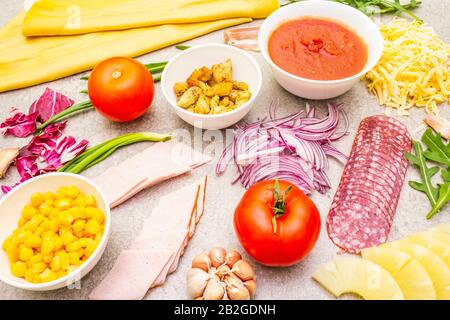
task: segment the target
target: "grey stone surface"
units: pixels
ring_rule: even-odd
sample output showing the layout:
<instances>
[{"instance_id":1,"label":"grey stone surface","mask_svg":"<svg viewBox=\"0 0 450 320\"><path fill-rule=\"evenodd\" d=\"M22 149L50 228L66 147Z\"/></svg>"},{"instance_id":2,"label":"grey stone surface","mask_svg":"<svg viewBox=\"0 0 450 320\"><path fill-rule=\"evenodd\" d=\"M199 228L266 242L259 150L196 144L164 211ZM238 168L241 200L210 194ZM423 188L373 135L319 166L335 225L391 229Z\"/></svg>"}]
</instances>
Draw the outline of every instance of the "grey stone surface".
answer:
<instances>
[{"instance_id":1,"label":"grey stone surface","mask_svg":"<svg viewBox=\"0 0 450 320\"><path fill-rule=\"evenodd\" d=\"M89 293L105 276L121 251L129 247L134 237L140 230L143 220L151 214L151 209L157 202L160 196L205 174L210 176L205 214L194 237L191 241L177 271L169 277L164 285L149 292L146 299L187 299L185 283L186 274L195 255L216 245L242 250L234 233L232 221L234 209L244 192L244 187L229 184L234 176L234 169L230 167L225 176L219 177L214 176L214 161L187 175L156 186L142 192L113 211L112 234L106 250L100 262L81 282L81 289L62 289L52 292L37 293L19 290L0 282L0 299L86 299ZM320 237L314 249L308 257L295 266L288 268L268 268L254 263L258 280L257 299L333 299L328 293L311 279L311 274L318 266L335 258L338 251L329 239L323 222ZM163 96L159 85L157 85L155 100L151 109L143 118L127 124L117 124L109 122L94 112L87 112L69 120L66 132L79 138L88 138L93 145L120 134L141 131L170 132L181 129L187 130L192 134L193 128L173 114ZM426 197L404 185L390 239L396 239L444 222L450 222L448 207L431 221L424 219L429 206ZM307 101L285 92L272 77L270 68L258 53L252 53L262 68L264 80L263 88L252 110L244 120L253 121L266 115L271 101L275 100L279 105L279 115L286 115L304 108ZM87 84L79 80L80 74L53 82L15 91L0 94L0 119L4 119L12 106L26 111L35 98L39 96L47 86L60 91L79 102L87 98L79 93ZM369 94L365 82L361 82L344 96L337 98L332 102L342 103L350 119L350 135L338 143L339 149L349 153L357 125L366 116L383 113L384 109L379 106L375 97ZM432 26L443 40L450 44L449 0L423 0L423 6L415 12ZM328 173L334 188L324 195L315 192L312 196L321 213L324 222L344 166L331 159ZM145 148L149 144L137 144L121 150L105 161L84 173L88 177L94 177L110 166L117 164ZM22 1L0 0L0 26L5 23L22 9ZM415 138L419 138L421 133L416 131L424 114L424 110L412 110L411 116L400 118L408 127ZM137 58L144 63L168 60L178 51L171 47ZM222 32L216 32L185 43L191 45L222 42ZM28 140L0 137L0 146L23 146ZM12 168L2 183L11 184L19 177ZM316 106L322 116L326 111L326 101L310 103ZM409 169L406 180L417 179L418 175L416 169ZM450 119L450 108L445 104L441 106L443 116ZM391 17L383 17L384 22Z\"/></svg>"}]
</instances>

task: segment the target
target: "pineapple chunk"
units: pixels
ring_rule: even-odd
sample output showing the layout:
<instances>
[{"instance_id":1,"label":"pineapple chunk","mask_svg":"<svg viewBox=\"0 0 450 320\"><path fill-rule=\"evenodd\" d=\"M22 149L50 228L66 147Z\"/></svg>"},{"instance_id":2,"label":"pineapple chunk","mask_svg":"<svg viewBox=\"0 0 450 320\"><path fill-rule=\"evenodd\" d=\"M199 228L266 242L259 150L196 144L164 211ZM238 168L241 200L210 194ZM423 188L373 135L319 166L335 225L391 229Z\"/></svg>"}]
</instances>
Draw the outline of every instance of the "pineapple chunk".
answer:
<instances>
[{"instance_id":1,"label":"pineapple chunk","mask_svg":"<svg viewBox=\"0 0 450 320\"><path fill-rule=\"evenodd\" d=\"M444 233L449 234L450 234L450 224L441 224L443 225L439 225L431 229L431 231L435 231Z\"/></svg>"},{"instance_id":2,"label":"pineapple chunk","mask_svg":"<svg viewBox=\"0 0 450 320\"><path fill-rule=\"evenodd\" d=\"M450 268L450 234L447 234L439 232L432 231L430 232L425 232L416 234L403 240L406 241L424 246L425 247L443 259L448 267Z\"/></svg>"},{"instance_id":3,"label":"pineapple chunk","mask_svg":"<svg viewBox=\"0 0 450 320\"><path fill-rule=\"evenodd\" d=\"M378 265L367 260L356 258L339 258L334 261L325 265L315 272L312 277L334 295L338 297L345 293L353 293L358 295L367 300L403 300L404 298L401 289L389 273Z\"/></svg>"},{"instance_id":4,"label":"pineapple chunk","mask_svg":"<svg viewBox=\"0 0 450 320\"><path fill-rule=\"evenodd\" d=\"M389 272L390 274L395 280L404 294L405 299L410 300L436 300L436 294L432 280L422 265L414 258L408 254L399 250L392 248L374 247L362 250L362 257L379 265Z\"/></svg>"},{"instance_id":5,"label":"pineapple chunk","mask_svg":"<svg viewBox=\"0 0 450 320\"><path fill-rule=\"evenodd\" d=\"M409 254L419 261L431 278L436 291L436 297L440 300L446 300L450 299L450 270L442 258L435 254L430 250L420 245L409 242L405 240L402 240L384 244L380 247L394 248Z\"/></svg>"}]
</instances>

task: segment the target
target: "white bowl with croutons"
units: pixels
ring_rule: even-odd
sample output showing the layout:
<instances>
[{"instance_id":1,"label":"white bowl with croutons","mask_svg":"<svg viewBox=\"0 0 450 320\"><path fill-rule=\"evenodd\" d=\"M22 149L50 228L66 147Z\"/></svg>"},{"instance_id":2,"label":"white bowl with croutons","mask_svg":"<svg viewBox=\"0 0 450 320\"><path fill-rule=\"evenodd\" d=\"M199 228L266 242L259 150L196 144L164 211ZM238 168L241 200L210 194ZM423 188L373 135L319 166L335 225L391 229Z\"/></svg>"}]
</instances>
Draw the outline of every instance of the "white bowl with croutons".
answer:
<instances>
[{"instance_id":1,"label":"white bowl with croutons","mask_svg":"<svg viewBox=\"0 0 450 320\"><path fill-rule=\"evenodd\" d=\"M106 247L110 232L111 219L109 206L105 196L101 189L92 181L82 176L68 173L48 173L31 179L14 188L6 195L0 198L0 243L2 246L0 249L0 281L4 282L17 288L34 291L46 291L53 290L65 287L71 287L75 288L80 284L79 280L92 270L101 258ZM62 187L66 187L70 185L73 190L78 190L79 195L88 196L95 205L88 204L88 206L95 207L103 212L102 233L99 232L99 238L92 250L79 265L75 267L73 271L66 269L66 275L60 277L50 281L38 283L31 282L22 277L13 274L12 267L9 257L4 245L5 241L13 232L18 226L19 220L23 215L24 206L33 204L32 195L39 193L44 194L48 192L54 193ZM35 255L42 252L42 242L40 248L36 247L32 247ZM32 260L24 260L20 253L16 261L23 261L28 262ZM54 266L49 263L47 267L50 271ZM73 199L74 207L77 202ZM75 222L82 218L72 220ZM31 265L26 268L31 270ZM38 206L39 214L42 214ZM68 228L75 225L70 224ZM67 249L66 245L63 249Z\"/></svg>"},{"instance_id":2,"label":"white bowl with croutons","mask_svg":"<svg viewBox=\"0 0 450 320\"><path fill-rule=\"evenodd\" d=\"M174 112L181 118L188 123L198 128L212 130L227 128L235 124L247 115L260 91L262 83L262 74L260 68L255 60L249 53L237 48L222 44L207 44L195 46L181 52L172 58L164 70L161 80L162 88L163 93ZM214 93L203 100L207 101L206 108L210 107L209 111L201 110L202 113L198 113L191 110L197 110L194 105L183 107L179 106L180 101L183 97L184 92L176 94L174 88L175 84L185 83L192 74L194 70L204 67L212 69L212 66L222 64L228 60L231 60L232 70L233 93L229 96L225 93L219 97ZM214 84L218 85L214 80L221 76L218 71L211 76L211 81L202 81L201 85L209 85L215 88ZM249 99L244 103L233 95L237 90L239 95L250 94ZM217 111L224 113L211 114L220 103L222 110L227 110L228 102L230 105L230 111ZM244 83L248 86L248 90L239 87L239 83ZM225 75L223 82L231 82ZM201 101L198 97L192 101ZM215 103L215 97L218 97L218 103ZM208 80L207 76L201 80ZM186 90L191 87L187 85Z\"/></svg>"}]
</instances>

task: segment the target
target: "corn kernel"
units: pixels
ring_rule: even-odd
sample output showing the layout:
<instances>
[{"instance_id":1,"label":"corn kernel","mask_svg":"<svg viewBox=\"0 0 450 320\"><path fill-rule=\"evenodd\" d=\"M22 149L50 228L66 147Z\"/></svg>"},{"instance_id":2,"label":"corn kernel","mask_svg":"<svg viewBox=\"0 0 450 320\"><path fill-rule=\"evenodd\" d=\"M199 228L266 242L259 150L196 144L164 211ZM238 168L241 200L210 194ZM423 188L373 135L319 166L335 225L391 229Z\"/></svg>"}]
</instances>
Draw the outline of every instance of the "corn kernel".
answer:
<instances>
[{"instance_id":1,"label":"corn kernel","mask_svg":"<svg viewBox=\"0 0 450 320\"><path fill-rule=\"evenodd\" d=\"M53 252L46 254L43 255L43 261L48 264L50 264L54 256Z\"/></svg>"},{"instance_id":2,"label":"corn kernel","mask_svg":"<svg viewBox=\"0 0 450 320\"><path fill-rule=\"evenodd\" d=\"M52 260L50 266L52 270L56 272L61 270L61 256L57 255L55 255Z\"/></svg>"},{"instance_id":3,"label":"corn kernel","mask_svg":"<svg viewBox=\"0 0 450 320\"><path fill-rule=\"evenodd\" d=\"M100 242L101 238L102 240L103 232L99 232L101 233L96 234L95 239L95 241Z\"/></svg>"},{"instance_id":4,"label":"corn kernel","mask_svg":"<svg viewBox=\"0 0 450 320\"><path fill-rule=\"evenodd\" d=\"M77 220L77 221L73 223L72 227L75 232L82 232L84 229L86 222L85 220Z\"/></svg>"},{"instance_id":5,"label":"corn kernel","mask_svg":"<svg viewBox=\"0 0 450 320\"><path fill-rule=\"evenodd\" d=\"M9 261L13 263L14 262L15 262L19 260L19 249L15 248L16 249L13 249L8 252L7 253Z\"/></svg>"},{"instance_id":6,"label":"corn kernel","mask_svg":"<svg viewBox=\"0 0 450 320\"><path fill-rule=\"evenodd\" d=\"M53 242L52 240L48 238L44 238L42 241L41 249L41 253L45 255L46 254L48 254L52 252L54 248Z\"/></svg>"},{"instance_id":7,"label":"corn kernel","mask_svg":"<svg viewBox=\"0 0 450 320\"><path fill-rule=\"evenodd\" d=\"M45 200L39 207L39 211L42 215L47 216L54 210L54 201L52 200Z\"/></svg>"},{"instance_id":8,"label":"corn kernel","mask_svg":"<svg viewBox=\"0 0 450 320\"><path fill-rule=\"evenodd\" d=\"M87 195L86 198L87 201L86 206L89 207L95 207L97 205L96 198L92 195Z\"/></svg>"},{"instance_id":9,"label":"corn kernel","mask_svg":"<svg viewBox=\"0 0 450 320\"><path fill-rule=\"evenodd\" d=\"M88 200L85 195L80 195L74 200L74 204L80 207L86 207L88 202Z\"/></svg>"},{"instance_id":10,"label":"corn kernel","mask_svg":"<svg viewBox=\"0 0 450 320\"><path fill-rule=\"evenodd\" d=\"M78 252L69 252L70 264L73 265L79 265L80 263L80 256Z\"/></svg>"},{"instance_id":11,"label":"corn kernel","mask_svg":"<svg viewBox=\"0 0 450 320\"><path fill-rule=\"evenodd\" d=\"M67 272L63 270L60 270L56 272L58 278L64 277L66 274L67 276Z\"/></svg>"},{"instance_id":12,"label":"corn kernel","mask_svg":"<svg viewBox=\"0 0 450 320\"><path fill-rule=\"evenodd\" d=\"M41 273L46 269L47 265L45 262L41 261L36 263L35 263L31 265L31 269L34 274L39 274Z\"/></svg>"},{"instance_id":13,"label":"corn kernel","mask_svg":"<svg viewBox=\"0 0 450 320\"><path fill-rule=\"evenodd\" d=\"M73 199L77 198L80 194L80 192L78 188L74 186L70 186L68 187L67 188L67 196Z\"/></svg>"},{"instance_id":14,"label":"corn kernel","mask_svg":"<svg viewBox=\"0 0 450 320\"><path fill-rule=\"evenodd\" d=\"M69 254L65 251L58 251L56 254L56 256L60 257L60 268L63 270L67 270L70 264L70 259Z\"/></svg>"},{"instance_id":15,"label":"corn kernel","mask_svg":"<svg viewBox=\"0 0 450 320\"><path fill-rule=\"evenodd\" d=\"M95 209L95 210L93 214L92 219L96 220L99 224L102 224L104 220L104 213L100 210L96 208Z\"/></svg>"},{"instance_id":16,"label":"corn kernel","mask_svg":"<svg viewBox=\"0 0 450 320\"><path fill-rule=\"evenodd\" d=\"M61 229L60 232L60 236L64 246L66 246L73 242L77 240L77 239L70 230L65 229Z\"/></svg>"},{"instance_id":17,"label":"corn kernel","mask_svg":"<svg viewBox=\"0 0 450 320\"><path fill-rule=\"evenodd\" d=\"M35 274L33 273L31 269L27 269L29 270L26 270L25 275L24 274L25 280L27 280L29 282L34 282Z\"/></svg>"},{"instance_id":18,"label":"corn kernel","mask_svg":"<svg viewBox=\"0 0 450 320\"><path fill-rule=\"evenodd\" d=\"M65 210L69 209L72 205L72 201L68 198L60 198L55 201L55 207L60 210Z\"/></svg>"},{"instance_id":19,"label":"corn kernel","mask_svg":"<svg viewBox=\"0 0 450 320\"><path fill-rule=\"evenodd\" d=\"M45 220L38 226L41 228L45 231L51 230L50 229L50 220L47 218L43 219Z\"/></svg>"},{"instance_id":20,"label":"corn kernel","mask_svg":"<svg viewBox=\"0 0 450 320\"><path fill-rule=\"evenodd\" d=\"M2 245L2 249L5 251L9 251L12 247L12 241L13 237L12 235L8 237L7 237L3 243Z\"/></svg>"},{"instance_id":21,"label":"corn kernel","mask_svg":"<svg viewBox=\"0 0 450 320\"><path fill-rule=\"evenodd\" d=\"M56 193L56 198L58 199L62 199L66 197L67 197L67 187L62 187L58 189Z\"/></svg>"},{"instance_id":22,"label":"corn kernel","mask_svg":"<svg viewBox=\"0 0 450 320\"><path fill-rule=\"evenodd\" d=\"M41 281L44 282L48 282L53 281L57 279L57 275L53 270L46 268L39 276Z\"/></svg>"},{"instance_id":23,"label":"corn kernel","mask_svg":"<svg viewBox=\"0 0 450 320\"><path fill-rule=\"evenodd\" d=\"M37 208L38 207L45 201L44 195L41 193L39 192L32 195L31 196L30 201L31 205Z\"/></svg>"},{"instance_id":24,"label":"corn kernel","mask_svg":"<svg viewBox=\"0 0 450 320\"><path fill-rule=\"evenodd\" d=\"M16 263L11 264L11 272L14 276L19 277L24 277L27 270L27 266L25 262L20 261L14 262Z\"/></svg>"},{"instance_id":25,"label":"corn kernel","mask_svg":"<svg viewBox=\"0 0 450 320\"><path fill-rule=\"evenodd\" d=\"M47 200L54 200L55 198L55 194L51 192L46 192L44 195L44 199Z\"/></svg>"},{"instance_id":26,"label":"corn kernel","mask_svg":"<svg viewBox=\"0 0 450 320\"><path fill-rule=\"evenodd\" d=\"M17 236L18 242L20 243L24 243L26 238L30 235L32 234L32 232L28 230L24 230L26 231L20 231Z\"/></svg>"},{"instance_id":27,"label":"corn kernel","mask_svg":"<svg viewBox=\"0 0 450 320\"><path fill-rule=\"evenodd\" d=\"M30 205L27 205L23 208L22 213L22 217L24 217L26 219L30 219L38 212L35 208Z\"/></svg>"},{"instance_id":28,"label":"corn kernel","mask_svg":"<svg viewBox=\"0 0 450 320\"><path fill-rule=\"evenodd\" d=\"M69 252L74 252L80 250L82 248L82 244L77 240L78 241L75 241L66 246L66 250Z\"/></svg>"},{"instance_id":29,"label":"corn kernel","mask_svg":"<svg viewBox=\"0 0 450 320\"><path fill-rule=\"evenodd\" d=\"M101 231L99 223L95 220L94 219L90 219L86 224L84 229L87 234L95 235Z\"/></svg>"},{"instance_id":30,"label":"corn kernel","mask_svg":"<svg viewBox=\"0 0 450 320\"><path fill-rule=\"evenodd\" d=\"M59 221L55 218L56 219L52 219L54 218L50 219L49 231L50 229L53 232L57 232L59 229Z\"/></svg>"},{"instance_id":31,"label":"corn kernel","mask_svg":"<svg viewBox=\"0 0 450 320\"><path fill-rule=\"evenodd\" d=\"M56 235L55 234L52 238L53 246L54 246L54 250L56 251L60 250L63 246L63 242L60 236Z\"/></svg>"},{"instance_id":32,"label":"corn kernel","mask_svg":"<svg viewBox=\"0 0 450 320\"><path fill-rule=\"evenodd\" d=\"M30 258L29 257L29 261L28 261L30 265L37 264L35 263L42 262L43 258L43 255L40 253L38 253L36 254Z\"/></svg>"},{"instance_id":33,"label":"corn kernel","mask_svg":"<svg viewBox=\"0 0 450 320\"><path fill-rule=\"evenodd\" d=\"M24 243L27 247L32 248L37 248L41 246L42 241L40 237L38 235L34 234L29 234L26 238Z\"/></svg>"},{"instance_id":34,"label":"corn kernel","mask_svg":"<svg viewBox=\"0 0 450 320\"><path fill-rule=\"evenodd\" d=\"M22 216L19 218L18 225L18 227L23 227L26 223L28 220L28 219Z\"/></svg>"},{"instance_id":35,"label":"corn kernel","mask_svg":"<svg viewBox=\"0 0 450 320\"><path fill-rule=\"evenodd\" d=\"M20 249L19 256L20 260L24 261L28 261L33 255L34 254L33 249L26 247L24 247Z\"/></svg>"}]
</instances>

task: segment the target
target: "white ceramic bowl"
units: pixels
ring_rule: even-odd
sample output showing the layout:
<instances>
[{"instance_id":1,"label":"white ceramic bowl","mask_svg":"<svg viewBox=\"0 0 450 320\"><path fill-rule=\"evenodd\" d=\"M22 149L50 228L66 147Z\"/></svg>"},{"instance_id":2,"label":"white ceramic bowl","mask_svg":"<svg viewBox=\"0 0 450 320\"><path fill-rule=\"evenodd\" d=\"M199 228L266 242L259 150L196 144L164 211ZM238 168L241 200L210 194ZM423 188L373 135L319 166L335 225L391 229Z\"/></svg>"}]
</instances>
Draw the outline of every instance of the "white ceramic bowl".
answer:
<instances>
[{"instance_id":1,"label":"white ceramic bowl","mask_svg":"<svg viewBox=\"0 0 450 320\"><path fill-rule=\"evenodd\" d=\"M104 233L99 245L94 252L79 268L65 276L51 282L35 284L25 281L24 279L13 276L10 271L10 263L6 253L0 246L0 280L12 286L23 289L35 291L47 291L61 288L72 284L91 271L100 259L106 247L110 232L110 227L111 221L110 210L103 192L90 180L82 176L68 173L49 173L31 179L23 183L17 187L0 199L0 244L16 229L23 207L28 203L32 194L38 192L57 191L58 188L63 186L74 185L83 193L92 195L96 198L98 207L105 213L105 226Z\"/></svg>"},{"instance_id":2,"label":"white ceramic bowl","mask_svg":"<svg viewBox=\"0 0 450 320\"><path fill-rule=\"evenodd\" d=\"M271 65L275 77L281 86L293 94L304 98L316 100L333 98L343 94L349 90L359 81L362 76L375 66L381 56L383 48L383 39L378 27L371 19L361 12L350 6L330 1L311 0L292 4L283 7L277 10L264 21L259 32L259 44L262 53L266 61ZM368 60L362 71L355 75L344 79L325 81L308 79L296 76L285 71L275 64L270 57L268 50L268 42L274 30L281 24L287 21L302 17L313 17L329 19L340 22L348 27L363 39L368 48Z\"/></svg>"},{"instance_id":3,"label":"white ceramic bowl","mask_svg":"<svg viewBox=\"0 0 450 320\"><path fill-rule=\"evenodd\" d=\"M262 76L260 68L254 59L246 52L237 48L222 44L208 44L193 47L179 53L170 61L164 70L162 76L161 81L163 93L169 103L176 114L185 121L193 126L205 129L222 129L231 126L241 120L250 111L252 104L259 93L262 83ZM215 115L205 115L193 113L177 106L176 99L173 89L174 84L178 82L184 82L196 68L204 66L210 68L215 64L221 63L231 58L233 67L233 80L240 81L245 81L249 86L249 90L252 94L251 98L248 102L236 109L226 113Z\"/></svg>"}]
</instances>

